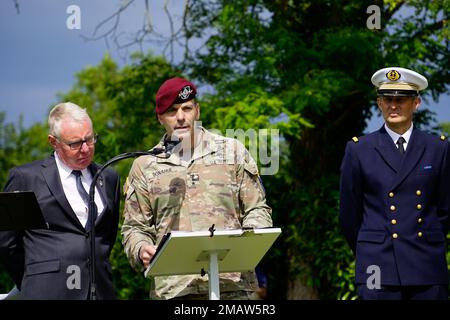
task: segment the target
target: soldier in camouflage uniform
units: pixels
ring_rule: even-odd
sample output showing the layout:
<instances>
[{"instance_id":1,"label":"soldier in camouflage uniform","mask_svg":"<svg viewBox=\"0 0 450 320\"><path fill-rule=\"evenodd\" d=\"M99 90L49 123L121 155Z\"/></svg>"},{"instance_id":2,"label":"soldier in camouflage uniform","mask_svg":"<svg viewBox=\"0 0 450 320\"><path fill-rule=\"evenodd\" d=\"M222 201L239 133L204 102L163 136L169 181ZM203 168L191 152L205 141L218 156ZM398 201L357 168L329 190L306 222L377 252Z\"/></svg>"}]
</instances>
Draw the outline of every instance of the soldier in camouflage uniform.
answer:
<instances>
[{"instance_id":1,"label":"soldier in camouflage uniform","mask_svg":"<svg viewBox=\"0 0 450 320\"><path fill-rule=\"evenodd\" d=\"M164 234L172 230L193 231L206 231L214 224L216 230L235 229L246 227L272 227L271 209L266 203L264 190L260 180L256 163L245 148L239 141L218 135L196 125L195 121L199 119L200 109L195 100L196 89L192 83L182 78L173 78L166 81L158 91L156 99L156 111L159 121L166 129L166 134L156 147L165 151L156 156L141 156L134 161L125 186L126 197L122 230L124 248L131 265L140 272L146 268ZM154 299L208 299L208 277L199 275L157 276L149 296ZM254 272L245 273L220 273L220 285L221 297L227 299L250 299L257 288L257 281ZM169 139L182 141L170 153L168 146Z\"/></svg>"}]
</instances>

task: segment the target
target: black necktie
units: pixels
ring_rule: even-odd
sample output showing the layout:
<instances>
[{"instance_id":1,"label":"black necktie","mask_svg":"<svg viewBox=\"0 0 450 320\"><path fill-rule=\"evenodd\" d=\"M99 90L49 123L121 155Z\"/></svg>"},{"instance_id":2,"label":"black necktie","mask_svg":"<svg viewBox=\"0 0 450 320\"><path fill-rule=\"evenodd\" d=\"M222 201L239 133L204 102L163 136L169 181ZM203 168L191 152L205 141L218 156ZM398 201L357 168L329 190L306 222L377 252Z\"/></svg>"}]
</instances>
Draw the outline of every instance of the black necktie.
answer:
<instances>
[{"instance_id":1,"label":"black necktie","mask_svg":"<svg viewBox=\"0 0 450 320\"><path fill-rule=\"evenodd\" d=\"M76 185L78 192L83 200L86 206L89 208L89 196L82 184L81 177L81 171L77 170L73 170L72 173L75 175L76 179ZM87 230L91 229L88 227L90 226L89 221L89 217L88 215L88 220L86 224L86 228ZM94 222L95 220L96 216L95 218L94 216Z\"/></svg>"},{"instance_id":2,"label":"black necktie","mask_svg":"<svg viewBox=\"0 0 450 320\"><path fill-rule=\"evenodd\" d=\"M407 141L404 138L400 136L397 141L396 144L398 145L398 149L399 151L402 155L406 152L405 151L403 144Z\"/></svg>"}]
</instances>

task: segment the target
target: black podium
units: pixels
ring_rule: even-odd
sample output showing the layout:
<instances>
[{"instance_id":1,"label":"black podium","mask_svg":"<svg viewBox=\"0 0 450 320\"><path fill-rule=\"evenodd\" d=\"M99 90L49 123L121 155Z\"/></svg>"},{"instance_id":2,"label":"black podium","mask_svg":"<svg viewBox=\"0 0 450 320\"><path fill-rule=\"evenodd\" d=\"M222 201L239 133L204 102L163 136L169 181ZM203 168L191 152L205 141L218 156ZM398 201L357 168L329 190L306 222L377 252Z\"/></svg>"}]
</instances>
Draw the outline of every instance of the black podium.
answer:
<instances>
[{"instance_id":1,"label":"black podium","mask_svg":"<svg viewBox=\"0 0 450 320\"><path fill-rule=\"evenodd\" d=\"M10 231L19 230L48 228L35 195L33 191L17 191L13 192L0 192L0 231Z\"/></svg>"},{"instance_id":2,"label":"black podium","mask_svg":"<svg viewBox=\"0 0 450 320\"><path fill-rule=\"evenodd\" d=\"M17 231L29 229L48 229L48 225L46 223L34 192L30 191L17 191L13 192L0 192L0 231ZM13 300L20 299L20 291L15 287L7 294L0 294L0 300Z\"/></svg>"}]
</instances>

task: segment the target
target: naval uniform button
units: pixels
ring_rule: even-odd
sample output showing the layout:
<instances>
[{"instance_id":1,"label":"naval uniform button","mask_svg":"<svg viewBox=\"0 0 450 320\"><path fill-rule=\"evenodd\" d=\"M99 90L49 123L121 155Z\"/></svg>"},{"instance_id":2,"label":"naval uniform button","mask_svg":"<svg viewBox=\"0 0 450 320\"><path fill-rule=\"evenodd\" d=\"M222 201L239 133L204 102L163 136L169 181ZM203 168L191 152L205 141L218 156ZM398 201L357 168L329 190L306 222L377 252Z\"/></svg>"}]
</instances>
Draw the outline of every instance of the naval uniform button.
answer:
<instances>
[{"instance_id":1,"label":"naval uniform button","mask_svg":"<svg viewBox=\"0 0 450 320\"><path fill-rule=\"evenodd\" d=\"M394 196L394 193L393 192L389 192L388 196L391 198L395 197Z\"/></svg>"},{"instance_id":2,"label":"naval uniform button","mask_svg":"<svg viewBox=\"0 0 450 320\"><path fill-rule=\"evenodd\" d=\"M417 221L420 225L423 221L423 219L419 217L417 220Z\"/></svg>"},{"instance_id":3,"label":"naval uniform button","mask_svg":"<svg viewBox=\"0 0 450 320\"><path fill-rule=\"evenodd\" d=\"M390 211L392 211L392 212L396 210L396 207L393 205L390 206Z\"/></svg>"},{"instance_id":4,"label":"naval uniform button","mask_svg":"<svg viewBox=\"0 0 450 320\"><path fill-rule=\"evenodd\" d=\"M420 239L423 235L423 233L422 232L418 232L417 234Z\"/></svg>"},{"instance_id":5,"label":"naval uniform button","mask_svg":"<svg viewBox=\"0 0 450 320\"><path fill-rule=\"evenodd\" d=\"M417 196L421 196L422 192L421 194L421 190L417 190L416 193Z\"/></svg>"},{"instance_id":6,"label":"naval uniform button","mask_svg":"<svg viewBox=\"0 0 450 320\"><path fill-rule=\"evenodd\" d=\"M392 238L397 239L398 238L398 234L397 233L393 233L392 236Z\"/></svg>"},{"instance_id":7,"label":"naval uniform button","mask_svg":"<svg viewBox=\"0 0 450 320\"><path fill-rule=\"evenodd\" d=\"M396 223L397 225L397 220L396 219L392 219L391 222L391 224L395 225Z\"/></svg>"},{"instance_id":8,"label":"naval uniform button","mask_svg":"<svg viewBox=\"0 0 450 320\"><path fill-rule=\"evenodd\" d=\"M422 205L420 204L417 205L417 210L421 210L422 209Z\"/></svg>"}]
</instances>

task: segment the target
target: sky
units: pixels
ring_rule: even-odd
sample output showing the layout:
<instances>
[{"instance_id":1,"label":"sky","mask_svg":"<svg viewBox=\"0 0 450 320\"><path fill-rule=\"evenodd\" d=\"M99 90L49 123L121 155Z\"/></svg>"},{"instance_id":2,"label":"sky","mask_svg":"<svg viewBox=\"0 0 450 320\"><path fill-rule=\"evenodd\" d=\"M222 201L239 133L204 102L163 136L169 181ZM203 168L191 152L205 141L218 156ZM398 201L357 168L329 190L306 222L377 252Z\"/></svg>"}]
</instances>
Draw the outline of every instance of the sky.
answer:
<instances>
[{"instance_id":1,"label":"sky","mask_svg":"<svg viewBox=\"0 0 450 320\"><path fill-rule=\"evenodd\" d=\"M97 24L115 12L124 0L18 0L20 13L17 13L13 0L0 0L0 112L6 112L6 122L17 122L22 113L25 127L37 122L45 121L50 107L59 102L55 94L69 91L75 82L75 74L88 66L97 65L108 52L121 67L127 62L124 51L119 52L111 43L109 48L104 40L86 41L82 36L88 37L92 35ZM143 0L134 1L121 17L120 30L124 32L139 29L144 21L144 11ZM157 32L168 35L169 27L168 19L163 10L163 6L166 0L150 0L150 19ZM423 103L422 107L428 107L436 113L438 122L450 122L450 94L441 96L437 103L431 100ZM80 10L80 29L68 29L66 24L67 20L71 21L72 12L66 12L70 5L77 5ZM184 0L167 0L176 25L179 21ZM162 54L163 43L155 41L144 46L144 51L151 50L158 55ZM378 129L383 120L376 114L368 124L367 132ZM180 58L175 56L174 62Z\"/></svg>"}]
</instances>

